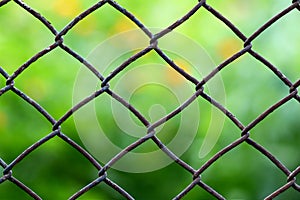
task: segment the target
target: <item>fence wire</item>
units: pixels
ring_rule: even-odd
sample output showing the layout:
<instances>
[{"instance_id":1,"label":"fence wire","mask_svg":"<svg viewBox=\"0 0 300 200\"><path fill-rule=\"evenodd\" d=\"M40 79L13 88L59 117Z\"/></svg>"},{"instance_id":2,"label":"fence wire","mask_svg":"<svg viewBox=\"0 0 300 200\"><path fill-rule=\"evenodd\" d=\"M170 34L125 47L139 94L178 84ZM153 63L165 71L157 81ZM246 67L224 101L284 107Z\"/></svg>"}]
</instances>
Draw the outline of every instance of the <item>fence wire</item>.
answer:
<instances>
[{"instance_id":1,"label":"fence wire","mask_svg":"<svg viewBox=\"0 0 300 200\"><path fill-rule=\"evenodd\" d=\"M251 138L251 130L260 123L271 113L288 102L294 100L299 103L300 99L297 89L300 84L300 79L294 83L287 78L278 68L261 55L252 49L252 42L267 29L272 26L275 22L284 17L293 11L300 11L300 0L293 0L289 6L273 17L248 37L243 34L241 30L204 0L198 1L192 9L181 18L163 30L158 33L152 33L142 22L138 20L134 14L130 12L113 0L106 0L100 1L81 13L60 31L56 30L52 24L42 15L37 11L20 0L2 0L0 3L0 9L7 4L16 4L42 23L53 35L54 42L36 54L31 57L28 61L24 63L11 75L6 72L4 68L0 67L0 73L6 80L6 85L0 91L0 96L10 91L14 93L41 113L48 122L52 124L53 129L52 132L27 148L10 163L0 158L0 164L3 169L3 174L0 179L0 185L5 182L10 181L24 191L34 199L42 199L38 194L15 177L12 174L14 167L35 150L54 138L60 138L79 152L98 170L98 174L95 174L95 180L91 182L71 196L69 199L76 199L84 194L99 184L104 183L127 199L135 199L129 192L125 190L109 178L109 171L112 166L134 149L144 144L146 141L151 140L171 159L185 170L190 173L192 180L174 199L180 199L184 197L195 187L201 187L209 193L216 199L225 199L221 194L202 180L201 175L214 163L220 158L241 144L245 143L262 154L267 158L281 171L286 175L287 182L275 191L270 191L270 194L264 199L272 199L281 194L290 188L300 192L300 186L296 182L296 177L300 172L300 165L295 169L290 170L278 159L263 146ZM188 81L195 85L195 92L193 96L168 115L152 124L132 105L120 96L110 89L109 83L113 79L133 62L154 50L168 65L174 69ZM102 8L103 4L110 6L132 21L135 25L141 29L149 39L149 45L125 61L110 74L106 78L91 64L83 57L67 46L64 42L63 37L69 33L71 29L90 14ZM43 58L47 54L51 53L55 48L60 48L70 55L88 69L102 82L101 89L87 97L64 114L60 119L56 119L48 113L48 111L15 86L15 79L23 74L24 70L28 68L36 61ZM61 125L79 109L104 93L108 94L117 101L128 109L131 113L137 117L148 130L146 135L128 146L116 155L108 162L104 165L102 165L82 147L61 131ZM156 128L165 123L177 115L198 98L203 98L217 108L240 129L241 137L222 149L199 168L195 169L172 152L156 135ZM245 54L250 55L267 68L271 70L273 74L285 84L289 94L271 106L250 123L246 125L242 124L225 106L220 104L206 93L204 87L210 80L231 63L240 57ZM191 16L200 11L203 12L208 12L223 23L244 43L244 47L238 52L218 65L206 76L201 81L185 71L168 57L164 51L159 47L159 40L166 35L180 26L188 20Z\"/></svg>"}]
</instances>

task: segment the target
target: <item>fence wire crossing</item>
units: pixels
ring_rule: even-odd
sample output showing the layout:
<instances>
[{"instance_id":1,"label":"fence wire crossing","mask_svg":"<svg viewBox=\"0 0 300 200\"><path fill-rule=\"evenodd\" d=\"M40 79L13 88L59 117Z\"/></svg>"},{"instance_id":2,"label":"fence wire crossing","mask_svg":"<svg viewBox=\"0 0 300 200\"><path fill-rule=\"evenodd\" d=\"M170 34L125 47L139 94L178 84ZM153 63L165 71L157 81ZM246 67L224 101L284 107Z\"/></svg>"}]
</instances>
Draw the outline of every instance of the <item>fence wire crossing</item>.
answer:
<instances>
[{"instance_id":1,"label":"fence wire crossing","mask_svg":"<svg viewBox=\"0 0 300 200\"><path fill-rule=\"evenodd\" d=\"M290 170L265 148L251 138L250 132L256 125L260 123L271 113L288 102L294 100L300 103L300 97L297 90L300 84L300 79L294 83L289 80L279 69L258 53L252 49L252 43L260 34L273 25L276 21L292 12L296 12L300 11L300 0L293 0L289 6L273 17L251 35L247 37L232 23L225 17L211 6L204 0L196 2L194 7L181 18L163 30L158 33L153 33L133 14L128 11L113 0L102 0L83 12L75 18L66 26L60 31L56 30L52 24L43 16L35 10L20 0L2 0L0 3L0 9L7 4L16 4L42 23L52 33L54 41L51 45L46 47L20 66L12 75L8 74L3 67L0 67L0 73L6 80L6 84L0 91L0 96L10 91L18 96L37 110L48 122L52 124L53 129L51 133L47 135L26 149L11 162L8 163L0 157L0 164L3 169L3 174L0 178L0 185L6 181L10 181L24 191L34 199L42 199L38 194L15 177L12 174L14 167L35 150L43 145L53 138L60 138L79 152L98 170L94 180L71 196L70 199L76 199L83 195L94 187L101 183L107 185L127 199L135 199L129 192L125 190L109 178L109 171L112 166L121 159L129 152L151 139L164 153L185 170L191 174L191 183L185 186L182 190L174 199L180 199L187 195L194 187L200 187L210 194L216 199L226 199L221 194L202 180L200 175L221 157L240 145L246 143L269 159L274 165L286 175L287 182L275 191L270 191L270 194L264 199L271 199L283 193L290 188L300 192L300 186L296 182L296 177L300 172L300 165L295 169ZM172 112L163 118L152 124L132 105L110 89L109 83L113 79L133 62L154 50L166 63L180 74L188 81L195 85L195 92L192 97ZM55 48L61 48L65 52L81 63L102 82L101 89L87 97L68 111L59 119L55 119L45 109L15 86L14 81L18 77L37 60L52 52ZM110 6L132 21L135 25L141 29L149 39L149 45L125 61L109 75L105 77L90 63L83 57L67 46L64 42L63 38L75 26L83 19L92 13L100 9L104 5ZM62 132L60 126L79 109L105 93L108 94L121 104L128 108L131 113L137 117L148 130L147 134L125 148L104 165L102 165L82 147ZM192 167L172 152L167 147L156 135L156 128L177 115L197 98L203 98L217 108L239 128L241 132L241 137L224 148L217 153L198 169ZM289 94L271 106L250 123L246 125L242 124L227 108L216 101L205 92L204 87L213 77L234 61L245 54L250 55L267 68L279 79L285 84ZM166 35L180 26L197 12L208 12L223 23L244 43L244 47L238 52L214 68L207 76L200 80L185 71L168 57L164 51L159 47L159 40Z\"/></svg>"}]
</instances>

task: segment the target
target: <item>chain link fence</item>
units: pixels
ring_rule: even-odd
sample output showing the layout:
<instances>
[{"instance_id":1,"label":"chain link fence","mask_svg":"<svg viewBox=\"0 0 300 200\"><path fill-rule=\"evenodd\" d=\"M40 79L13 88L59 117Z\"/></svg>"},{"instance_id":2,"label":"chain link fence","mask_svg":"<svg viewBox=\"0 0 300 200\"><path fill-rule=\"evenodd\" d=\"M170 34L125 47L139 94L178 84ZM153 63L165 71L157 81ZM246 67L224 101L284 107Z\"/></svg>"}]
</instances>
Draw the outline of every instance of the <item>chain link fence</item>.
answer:
<instances>
[{"instance_id":1,"label":"chain link fence","mask_svg":"<svg viewBox=\"0 0 300 200\"><path fill-rule=\"evenodd\" d=\"M10 162L0 157L0 164L3 169L3 174L0 178L0 185L6 182L11 182L21 189L34 199L42 199L40 195L13 175L14 168L25 158L31 155L33 151L40 148L54 138L59 138L79 152L99 171L95 175L95 179L72 195L69 199L77 199L100 184L105 184L121 195L126 199L135 199L132 195L115 182L110 179L110 170L115 164L129 153L149 140L153 141L159 149L185 171L189 173L192 180L188 185L183 186L181 192L173 199L182 199L196 187L200 187L211 195L211 199L225 199L225 197L202 179L201 175L218 160L242 144L246 144L263 155L286 176L286 183L274 191L269 191L269 195L264 199L272 199L279 196L287 190L292 189L300 192L300 187L296 182L296 177L300 172L300 165L294 169L290 169L263 146L251 138L251 130L259 124L274 111L291 101L300 102L300 97L297 90L300 84L300 80L293 82L287 77L274 65L252 48L252 42L277 21L292 12L300 12L300 1L293 0L289 6L270 19L252 34L247 36L229 20L204 0L197 2L193 8L181 18L163 30L157 33L151 32L137 17L113 0L106 0L100 1L79 15L59 32L43 15L20 0L1 0L0 9L9 4L16 4L42 23L52 34L54 41L53 43L31 57L28 61L24 63L12 74L8 74L4 66L0 66L0 73L6 79L6 84L0 91L0 97L8 93L13 93L35 109L52 125L52 132L30 146ZM101 9L105 4L116 10L129 19L149 38L149 45L125 61L107 76L103 76L97 69L82 56L77 53L64 42L64 37L82 20L94 12ZM189 82L195 86L195 92L189 99L173 111L154 123L150 123L141 112L110 88L110 82L114 79L132 63L151 52L155 52L171 67ZM57 48L61 49L83 65L101 81L101 88L74 106L60 118L56 119L36 101L15 86L16 79L24 74L22 73L33 64ZM100 98L104 93L109 95L129 110L147 129L145 136L137 140L125 148L103 165L99 162L79 144L74 141L62 131L61 127L73 114L96 98ZM199 98L204 99L225 115L240 131L242 136L219 151L198 168L194 168L171 151L157 136L157 128L176 116ZM206 76L200 80L195 77L173 61L159 46L160 39L179 27L197 12L207 12L227 26L245 45L240 50L217 66ZM223 105L211 97L204 88L207 83L230 64L245 54L251 56L272 72L274 76L286 85L287 95L263 112L249 124L242 124L236 116ZM299 157L299 154L294 157Z\"/></svg>"}]
</instances>

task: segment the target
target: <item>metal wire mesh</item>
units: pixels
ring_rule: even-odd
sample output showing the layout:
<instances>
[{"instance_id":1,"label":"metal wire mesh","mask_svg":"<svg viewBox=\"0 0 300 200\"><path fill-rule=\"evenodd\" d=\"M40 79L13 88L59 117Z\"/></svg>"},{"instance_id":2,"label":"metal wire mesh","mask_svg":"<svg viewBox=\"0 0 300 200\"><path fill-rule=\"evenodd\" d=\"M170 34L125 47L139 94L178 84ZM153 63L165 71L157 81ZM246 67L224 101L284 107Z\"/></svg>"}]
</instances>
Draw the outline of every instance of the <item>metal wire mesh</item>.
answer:
<instances>
[{"instance_id":1,"label":"metal wire mesh","mask_svg":"<svg viewBox=\"0 0 300 200\"><path fill-rule=\"evenodd\" d=\"M0 185L5 182L10 181L24 191L34 199L41 199L41 197L34 191L12 175L15 166L19 164L24 158L28 156L35 150L54 138L60 138L79 152L99 171L94 180L81 189L76 192L70 199L75 199L83 195L94 187L101 183L104 183L127 199L135 199L132 195L109 178L109 170L117 162L123 158L126 154L139 146L143 145L146 141L151 140L170 158L185 170L190 173L192 180L174 199L180 199L184 197L195 187L201 187L217 199L225 199L221 194L202 180L201 175L214 163L220 158L243 143L247 144L270 160L274 165L286 175L287 183L283 185L275 191L273 191L264 199L272 199L284 192L290 188L300 192L300 187L296 182L296 177L300 172L300 165L295 169L290 170L278 159L263 146L252 139L250 131L267 117L271 113L288 102L294 100L299 103L300 99L297 89L300 84L300 80L293 83L275 66L268 61L268 60L252 49L252 43L256 38L277 21L295 10L300 12L300 1L296 0L292 1L291 5L273 17L248 37L244 35L241 30L220 13L212 7L204 0L197 2L193 8L181 18L160 32L155 34L150 31L142 22L137 19L135 15L129 12L113 0L106 0L100 1L79 15L60 31L56 30L48 20L35 10L20 0L2 0L0 3L0 8L8 4L16 4L42 23L53 34L54 42L50 45L31 57L28 61L22 64L13 74L9 75L4 68L0 67L0 73L6 80L6 86L0 89L0 96L10 91L22 99L36 109L51 124L53 128L52 132L27 148L10 163L0 158L0 164L3 169L3 174L0 179ZM120 96L110 89L109 83L113 79L133 62L150 52L156 52L168 65L174 69L188 81L195 85L195 92L190 99L166 116L156 122L151 124L139 111ZM132 21L135 25L141 29L149 39L150 44L124 62L109 75L105 77L91 64L83 57L75 52L64 43L63 37L68 34L70 30L86 17L97 10L101 9L104 4L110 6ZM46 54L50 54L55 48L60 48L84 65L88 69L102 82L100 89L83 100L68 111L61 118L56 119L48 113L48 111L15 86L15 79L23 74L24 70L28 68L36 61L43 58ZM102 165L82 147L61 131L60 126L79 109L104 93L108 94L134 114L148 130L145 136L132 143L116 155L108 162ZM218 109L240 129L241 133L241 137L224 148L214 155L204 164L196 169L175 155L156 135L156 128L165 123L177 115L197 98L203 98ZM238 58L245 54L248 54L273 72L273 74L285 84L289 94L271 106L250 123L246 125L242 124L228 109L209 96L205 91L204 86L217 74ZM209 13L226 25L244 44L244 48L229 58L225 60L206 76L201 80L199 80L183 70L183 69L170 59L159 46L160 39L186 22L191 16L200 11Z\"/></svg>"}]
</instances>

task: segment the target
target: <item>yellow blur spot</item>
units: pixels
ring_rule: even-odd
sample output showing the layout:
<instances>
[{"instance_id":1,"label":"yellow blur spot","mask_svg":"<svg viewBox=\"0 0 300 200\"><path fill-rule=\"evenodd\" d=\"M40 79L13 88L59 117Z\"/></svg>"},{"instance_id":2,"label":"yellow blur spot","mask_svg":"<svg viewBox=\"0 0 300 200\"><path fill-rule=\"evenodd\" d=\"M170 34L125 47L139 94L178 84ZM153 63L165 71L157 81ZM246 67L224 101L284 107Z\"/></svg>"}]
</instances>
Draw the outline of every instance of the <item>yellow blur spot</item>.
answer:
<instances>
[{"instance_id":1,"label":"yellow blur spot","mask_svg":"<svg viewBox=\"0 0 300 200\"><path fill-rule=\"evenodd\" d=\"M112 29L113 33L119 33L131 30L136 28L138 27L134 25L131 21L126 18L126 17L123 16L119 18L115 24Z\"/></svg>"},{"instance_id":2,"label":"yellow blur spot","mask_svg":"<svg viewBox=\"0 0 300 200\"><path fill-rule=\"evenodd\" d=\"M31 98L37 101L43 100L47 94L48 91L47 90L46 81L45 81L40 78L34 77L24 83L23 84L24 88L23 90L27 96L28 95Z\"/></svg>"},{"instance_id":3,"label":"yellow blur spot","mask_svg":"<svg viewBox=\"0 0 300 200\"><path fill-rule=\"evenodd\" d=\"M230 57L236 53L241 50L241 46L240 42L236 39L232 38L228 38L219 43L219 46L217 48L218 52L222 59L225 59Z\"/></svg>"},{"instance_id":4,"label":"yellow blur spot","mask_svg":"<svg viewBox=\"0 0 300 200\"><path fill-rule=\"evenodd\" d=\"M6 113L5 113L1 111L0 112L0 130L5 130L5 129L7 126L8 121Z\"/></svg>"},{"instance_id":5,"label":"yellow blur spot","mask_svg":"<svg viewBox=\"0 0 300 200\"><path fill-rule=\"evenodd\" d=\"M182 84L186 82L186 80L181 74L171 67L172 66L167 65L166 72L166 78L167 82L173 85L178 85ZM185 71L186 73L190 73L190 66L188 62L182 59L175 59L173 62L179 67Z\"/></svg>"},{"instance_id":6,"label":"yellow blur spot","mask_svg":"<svg viewBox=\"0 0 300 200\"><path fill-rule=\"evenodd\" d=\"M56 12L58 14L64 17L74 18L75 16L79 14L80 10L80 9L82 6L79 0L55 0L54 5L54 9Z\"/></svg>"},{"instance_id":7,"label":"yellow blur spot","mask_svg":"<svg viewBox=\"0 0 300 200\"><path fill-rule=\"evenodd\" d=\"M95 31L96 29L96 24L97 22L95 17L91 15L89 16L85 19L84 19L78 23L78 24L74 30L77 33L81 35L89 35Z\"/></svg>"}]
</instances>

